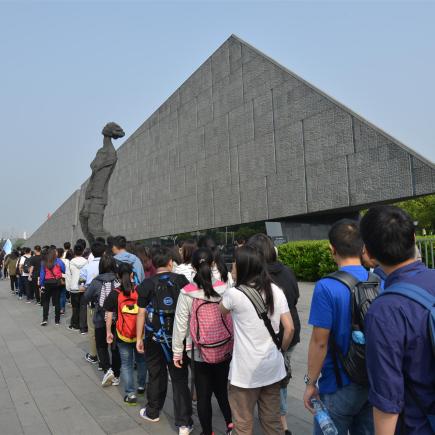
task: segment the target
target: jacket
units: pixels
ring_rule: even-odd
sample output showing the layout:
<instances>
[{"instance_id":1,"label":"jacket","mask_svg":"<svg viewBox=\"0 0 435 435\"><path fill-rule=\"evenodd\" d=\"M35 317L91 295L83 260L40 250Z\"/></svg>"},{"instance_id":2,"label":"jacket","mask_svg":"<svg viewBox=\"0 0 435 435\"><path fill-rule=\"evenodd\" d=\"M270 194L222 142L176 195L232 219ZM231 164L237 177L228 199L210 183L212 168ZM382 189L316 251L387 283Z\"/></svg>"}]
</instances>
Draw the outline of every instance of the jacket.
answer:
<instances>
[{"instance_id":1,"label":"jacket","mask_svg":"<svg viewBox=\"0 0 435 435\"><path fill-rule=\"evenodd\" d=\"M300 295L296 278L293 271L279 262L267 264L269 274L274 284L281 288L287 300L295 329L294 337L290 345L290 348L300 342L300 336L301 324L296 306Z\"/></svg>"},{"instance_id":2,"label":"jacket","mask_svg":"<svg viewBox=\"0 0 435 435\"><path fill-rule=\"evenodd\" d=\"M69 284L69 288L68 290L72 293L79 293L79 286L80 270L89 262L83 257L75 257L70 261L69 266L66 272L70 275L66 280Z\"/></svg>"},{"instance_id":3,"label":"jacket","mask_svg":"<svg viewBox=\"0 0 435 435\"><path fill-rule=\"evenodd\" d=\"M94 278L86 290L83 297L85 303L92 303L95 307L93 318L95 328L101 328L105 326L105 310L103 309L104 301L111 291L119 286L116 275L112 272L101 274ZM104 286L104 292L102 291Z\"/></svg>"},{"instance_id":4,"label":"jacket","mask_svg":"<svg viewBox=\"0 0 435 435\"><path fill-rule=\"evenodd\" d=\"M10 256L8 256L5 261L4 266L8 270L8 274L11 276L15 276L16 274L17 265L18 259L17 257L13 258Z\"/></svg>"},{"instance_id":5,"label":"jacket","mask_svg":"<svg viewBox=\"0 0 435 435\"><path fill-rule=\"evenodd\" d=\"M43 261L41 265L40 276L40 286L43 287L45 283L45 279L48 271L51 275L51 270L49 270L45 265ZM65 272L65 264L58 257L55 261L55 266L58 265L63 275Z\"/></svg>"},{"instance_id":6,"label":"jacket","mask_svg":"<svg viewBox=\"0 0 435 435\"><path fill-rule=\"evenodd\" d=\"M177 265L173 272L185 276L187 280L191 283L193 282L193 277L195 276L195 272L191 264L182 263L178 265Z\"/></svg>"},{"instance_id":7,"label":"jacket","mask_svg":"<svg viewBox=\"0 0 435 435\"><path fill-rule=\"evenodd\" d=\"M207 300L207 301L220 302L224 293L227 289L227 284L222 281L213 281L213 288L219 295L219 297L206 298L203 290L201 289L194 283L189 284L182 289L178 299L174 322L172 340L172 348L174 355L182 356L184 349L184 340L186 340L186 350L191 352L192 346L192 340L190 334L190 320L194 299ZM200 354L199 350L195 348L194 355L194 360L199 362L203 361Z\"/></svg>"},{"instance_id":8,"label":"jacket","mask_svg":"<svg viewBox=\"0 0 435 435\"><path fill-rule=\"evenodd\" d=\"M114 256L115 259L121 262L127 263L132 265L134 274L135 274L135 278L137 278L137 280L136 284L140 284L145 278L144 270L143 267L142 263L138 257L137 256L126 251L122 252L121 252Z\"/></svg>"}]
</instances>

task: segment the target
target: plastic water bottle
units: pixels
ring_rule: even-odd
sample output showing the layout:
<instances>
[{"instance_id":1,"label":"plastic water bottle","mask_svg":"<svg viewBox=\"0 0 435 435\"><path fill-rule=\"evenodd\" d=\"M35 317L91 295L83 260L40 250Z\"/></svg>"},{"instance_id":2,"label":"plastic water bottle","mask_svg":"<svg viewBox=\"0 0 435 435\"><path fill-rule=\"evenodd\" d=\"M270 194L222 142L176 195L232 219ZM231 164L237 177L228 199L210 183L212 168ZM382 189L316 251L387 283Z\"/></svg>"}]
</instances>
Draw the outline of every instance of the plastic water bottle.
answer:
<instances>
[{"instance_id":1,"label":"plastic water bottle","mask_svg":"<svg viewBox=\"0 0 435 435\"><path fill-rule=\"evenodd\" d=\"M365 337L363 332L361 331L353 331L352 334L352 339L355 343L363 345L365 344Z\"/></svg>"},{"instance_id":2,"label":"plastic water bottle","mask_svg":"<svg viewBox=\"0 0 435 435\"><path fill-rule=\"evenodd\" d=\"M338 431L329 414L327 409L321 401L315 398L311 399L311 403L315 411L315 419L320 427L324 435L338 435Z\"/></svg>"}]
</instances>

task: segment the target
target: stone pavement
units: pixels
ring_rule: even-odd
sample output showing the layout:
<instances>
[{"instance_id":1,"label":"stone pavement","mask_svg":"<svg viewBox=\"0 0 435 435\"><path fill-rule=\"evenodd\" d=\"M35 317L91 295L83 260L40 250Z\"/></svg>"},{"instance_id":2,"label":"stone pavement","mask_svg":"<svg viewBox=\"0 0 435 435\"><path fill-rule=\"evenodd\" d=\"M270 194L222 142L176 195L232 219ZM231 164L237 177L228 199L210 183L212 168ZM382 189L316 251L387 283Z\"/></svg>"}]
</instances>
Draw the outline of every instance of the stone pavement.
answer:
<instances>
[{"instance_id":1,"label":"stone pavement","mask_svg":"<svg viewBox=\"0 0 435 435\"><path fill-rule=\"evenodd\" d=\"M66 318L62 318L60 327L55 328L52 311L48 327L40 327L42 314L41 307L19 301L9 292L9 282L1 280L0 288L0 435L26 434L31 435L75 435L79 434L94 435L106 434L127 435L151 434L162 435L177 433L173 425L172 401L169 394L159 424L146 423L138 417L139 407L126 407L122 402L123 392L121 387L100 388L101 372L83 359L87 347L87 337L66 329L70 314L68 306ZM312 290L312 284L301 284L301 297L299 309L303 326L302 341L294 351L294 377L289 386L289 407L288 424L294 435L305 435L311 433L311 424L309 415L304 409L301 399L304 387L303 378L305 371L309 329L305 327ZM215 402L216 427L224 428L223 420ZM198 421L195 416L195 435L201 433ZM261 430L257 428L255 434L262 434ZM216 434L223 434L217 429Z\"/></svg>"}]
</instances>

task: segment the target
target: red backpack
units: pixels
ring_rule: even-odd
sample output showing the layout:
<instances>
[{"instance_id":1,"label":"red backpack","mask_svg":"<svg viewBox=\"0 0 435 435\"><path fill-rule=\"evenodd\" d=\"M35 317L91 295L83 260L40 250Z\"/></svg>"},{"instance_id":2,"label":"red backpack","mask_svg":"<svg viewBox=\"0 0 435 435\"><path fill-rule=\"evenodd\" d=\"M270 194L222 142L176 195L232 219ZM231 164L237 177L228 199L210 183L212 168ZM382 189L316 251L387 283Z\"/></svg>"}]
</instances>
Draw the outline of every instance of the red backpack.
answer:
<instances>
[{"instance_id":1,"label":"red backpack","mask_svg":"<svg viewBox=\"0 0 435 435\"><path fill-rule=\"evenodd\" d=\"M121 340L130 343L137 342L136 331L136 325L139 308L137 304L138 298L136 287L131 292L129 296L126 296L121 290L116 290L118 293L118 315L116 323L116 328L118 336Z\"/></svg>"},{"instance_id":2,"label":"red backpack","mask_svg":"<svg viewBox=\"0 0 435 435\"><path fill-rule=\"evenodd\" d=\"M207 363L214 364L220 363L231 358L233 347L233 326L231 314L223 315L220 310L218 302L207 301L194 298L193 302L192 311L190 322L190 332L193 343L200 351L202 359Z\"/></svg>"}]
</instances>

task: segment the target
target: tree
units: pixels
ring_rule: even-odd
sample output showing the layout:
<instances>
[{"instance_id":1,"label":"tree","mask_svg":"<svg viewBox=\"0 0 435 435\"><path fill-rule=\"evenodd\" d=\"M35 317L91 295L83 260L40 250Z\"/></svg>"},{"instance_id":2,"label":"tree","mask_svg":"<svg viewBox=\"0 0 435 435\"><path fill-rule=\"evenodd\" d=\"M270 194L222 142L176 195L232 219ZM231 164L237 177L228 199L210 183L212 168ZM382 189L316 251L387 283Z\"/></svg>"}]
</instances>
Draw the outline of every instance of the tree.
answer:
<instances>
[{"instance_id":1,"label":"tree","mask_svg":"<svg viewBox=\"0 0 435 435\"><path fill-rule=\"evenodd\" d=\"M420 231L425 229L428 234L435 233L435 194L426 196L401 202L394 204L408 212L413 219L418 222L418 227Z\"/></svg>"}]
</instances>

